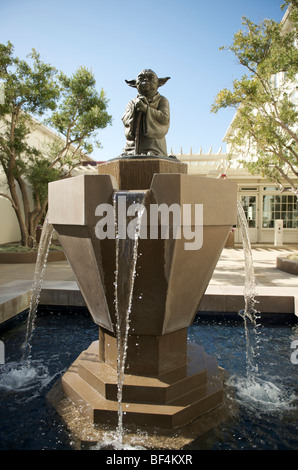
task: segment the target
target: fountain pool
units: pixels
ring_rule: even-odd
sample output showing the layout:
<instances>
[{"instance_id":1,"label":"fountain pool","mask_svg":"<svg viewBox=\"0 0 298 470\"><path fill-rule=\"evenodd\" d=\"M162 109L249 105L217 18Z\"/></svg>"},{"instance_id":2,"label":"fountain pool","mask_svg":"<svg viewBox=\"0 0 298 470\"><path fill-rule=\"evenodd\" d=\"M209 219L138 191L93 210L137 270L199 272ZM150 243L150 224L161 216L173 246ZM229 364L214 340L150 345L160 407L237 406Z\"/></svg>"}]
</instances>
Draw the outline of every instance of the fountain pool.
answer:
<instances>
[{"instance_id":1,"label":"fountain pool","mask_svg":"<svg viewBox=\"0 0 298 470\"><path fill-rule=\"evenodd\" d=\"M218 364L229 372L228 387L233 396L232 400L237 406L237 413L231 415L229 419L194 440L187 448L194 450L206 449L215 450L245 450L298 449L298 413L297 398L298 393L297 374L297 366L291 362L291 343L298 335L298 324L262 324L258 329L260 353L256 359L258 363L258 371L253 382L247 381L246 358L246 341L243 319L236 315L227 320L199 318L188 329L188 340L205 346L206 353L217 355ZM0 331L0 338L5 344L5 364L0 366L0 449L74 449L75 445L69 432L52 405L47 402L46 395L56 381L60 378L80 352L97 337L98 330L87 311L76 309L72 311L56 308L51 310L40 305L31 344L31 356L29 361L22 359L22 345L26 336L27 321L25 314L12 328ZM112 449L111 439L95 444L94 449ZM130 448L139 448L133 441Z\"/></svg>"}]
</instances>

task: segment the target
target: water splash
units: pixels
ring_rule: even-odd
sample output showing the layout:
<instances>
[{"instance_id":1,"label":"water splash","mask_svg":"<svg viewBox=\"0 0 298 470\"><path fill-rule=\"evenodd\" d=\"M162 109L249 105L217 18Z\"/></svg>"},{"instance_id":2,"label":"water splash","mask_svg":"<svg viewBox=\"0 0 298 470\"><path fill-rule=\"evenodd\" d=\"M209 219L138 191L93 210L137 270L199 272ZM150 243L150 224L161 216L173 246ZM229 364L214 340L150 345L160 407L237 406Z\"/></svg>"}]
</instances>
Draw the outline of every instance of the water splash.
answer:
<instances>
[{"instance_id":1,"label":"water splash","mask_svg":"<svg viewBox=\"0 0 298 470\"><path fill-rule=\"evenodd\" d=\"M128 339L130 324L130 316L132 304L134 284L138 254L138 243L141 227L141 221L144 210L143 200L145 196L145 192L123 192L119 191L114 193L113 201L115 221L116 256L115 285L115 299L116 327L118 355L117 370L117 391L118 409L117 446L122 449L123 443L123 414L125 413L122 409L122 395L125 372L125 366L127 354ZM118 214L119 198L125 198L125 202L130 206L134 205L136 217L133 225L127 224L128 220L126 215L121 214L121 218L124 216L120 223ZM125 229L126 235L124 238L123 229ZM127 232L130 226L130 233Z\"/></svg>"},{"instance_id":2,"label":"water splash","mask_svg":"<svg viewBox=\"0 0 298 470\"><path fill-rule=\"evenodd\" d=\"M35 266L34 276L31 291L31 296L28 316L26 338L22 347L23 351L23 361L29 360L31 351L31 342L33 331L34 331L36 315L38 306L45 272L47 263L48 254L54 230L52 225L49 223L48 216L46 215L42 231L38 249L36 265Z\"/></svg>"},{"instance_id":3,"label":"water splash","mask_svg":"<svg viewBox=\"0 0 298 470\"><path fill-rule=\"evenodd\" d=\"M25 401L30 401L40 395L40 391L47 386L52 381L53 377L50 376L48 368L40 361L36 360L30 362L24 361L19 362L15 361L10 362L1 367L0 372L0 390L8 392L19 393L17 394L31 392L24 397Z\"/></svg>"},{"instance_id":4,"label":"water splash","mask_svg":"<svg viewBox=\"0 0 298 470\"><path fill-rule=\"evenodd\" d=\"M253 412L264 413L278 411L276 412L283 411L292 410L295 405L296 395L293 391L289 390L282 384L278 386L269 380L264 380L260 378L256 380L250 380L233 377L230 382L236 387L238 399L240 404Z\"/></svg>"},{"instance_id":5,"label":"water splash","mask_svg":"<svg viewBox=\"0 0 298 470\"><path fill-rule=\"evenodd\" d=\"M103 433L100 441L95 444L95 445L90 447L90 450L110 450L108 449L116 450L123 450L121 451L130 450L146 450L143 444L144 442L144 436L140 435L141 436L135 435L134 436L130 435L128 437L128 442L119 441L119 436L117 432L111 431L107 431Z\"/></svg>"}]
</instances>

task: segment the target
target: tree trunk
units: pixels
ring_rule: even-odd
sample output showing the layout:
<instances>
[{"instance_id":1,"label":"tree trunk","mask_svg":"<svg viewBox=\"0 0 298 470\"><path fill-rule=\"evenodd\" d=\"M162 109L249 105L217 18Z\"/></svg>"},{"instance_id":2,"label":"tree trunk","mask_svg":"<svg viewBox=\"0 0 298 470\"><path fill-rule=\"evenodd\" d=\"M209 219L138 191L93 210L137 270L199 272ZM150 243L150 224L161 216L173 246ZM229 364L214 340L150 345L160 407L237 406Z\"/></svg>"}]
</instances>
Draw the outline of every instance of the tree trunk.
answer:
<instances>
[{"instance_id":1,"label":"tree trunk","mask_svg":"<svg viewBox=\"0 0 298 470\"><path fill-rule=\"evenodd\" d=\"M22 246L28 246L28 240L29 236L28 229L25 223L23 216L19 207L18 207L14 209L16 210L15 211L18 221L21 234L21 238L20 242Z\"/></svg>"}]
</instances>

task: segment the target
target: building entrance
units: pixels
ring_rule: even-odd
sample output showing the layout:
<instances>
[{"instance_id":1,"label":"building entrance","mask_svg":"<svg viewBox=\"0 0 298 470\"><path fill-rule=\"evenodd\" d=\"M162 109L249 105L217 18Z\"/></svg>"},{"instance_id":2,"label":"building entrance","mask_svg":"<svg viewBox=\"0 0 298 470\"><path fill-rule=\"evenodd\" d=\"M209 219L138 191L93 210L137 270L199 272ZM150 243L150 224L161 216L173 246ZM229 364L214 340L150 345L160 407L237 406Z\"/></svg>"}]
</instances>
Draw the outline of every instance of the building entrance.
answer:
<instances>
[{"instance_id":1,"label":"building entrance","mask_svg":"<svg viewBox=\"0 0 298 470\"><path fill-rule=\"evenodd\" d=\"M252 243L257 243L258 239L258 226L257 222L258 206L258 198L256 194L246 194L241 196L240 194L239 199L243 208L247 221L249 233L250 241ZM235 233L235 243L242 243L242 237L241 230L238 224Z\"/></svg>"}]
</instances>

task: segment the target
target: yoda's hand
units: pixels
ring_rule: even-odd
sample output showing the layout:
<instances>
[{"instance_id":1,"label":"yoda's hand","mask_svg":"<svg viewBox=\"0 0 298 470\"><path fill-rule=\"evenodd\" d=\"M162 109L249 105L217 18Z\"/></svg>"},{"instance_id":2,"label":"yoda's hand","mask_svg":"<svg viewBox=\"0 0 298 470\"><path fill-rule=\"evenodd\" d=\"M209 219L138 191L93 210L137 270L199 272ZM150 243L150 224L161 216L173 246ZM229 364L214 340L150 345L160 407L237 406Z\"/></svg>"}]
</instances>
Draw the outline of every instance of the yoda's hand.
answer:
<instances>
[{"instance_id":1,"label":"yoda's hand","mask_svg":"<svg viewBox=\"0 0 298 470\"><path fill-rule=\"evenodd\" d=\"M135 107L136 105L136 110L140 112L146 113L148 105L148 102L146 98L145 97L141 97L136 100Z\"/></svg>"}]
</instances>

